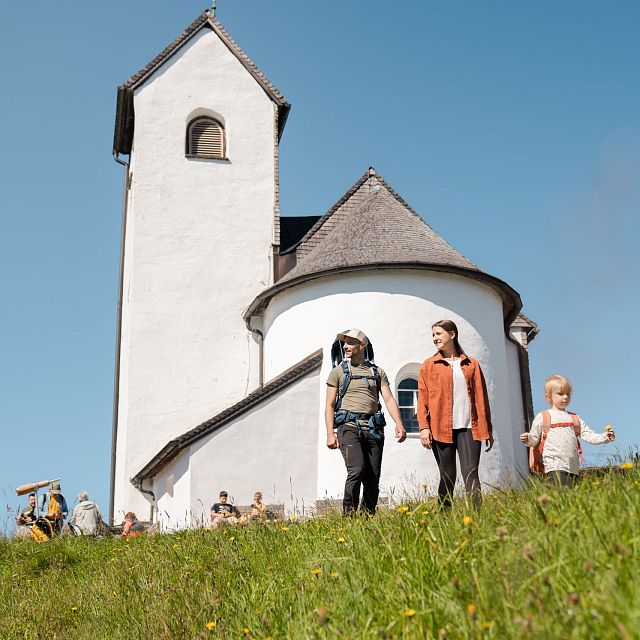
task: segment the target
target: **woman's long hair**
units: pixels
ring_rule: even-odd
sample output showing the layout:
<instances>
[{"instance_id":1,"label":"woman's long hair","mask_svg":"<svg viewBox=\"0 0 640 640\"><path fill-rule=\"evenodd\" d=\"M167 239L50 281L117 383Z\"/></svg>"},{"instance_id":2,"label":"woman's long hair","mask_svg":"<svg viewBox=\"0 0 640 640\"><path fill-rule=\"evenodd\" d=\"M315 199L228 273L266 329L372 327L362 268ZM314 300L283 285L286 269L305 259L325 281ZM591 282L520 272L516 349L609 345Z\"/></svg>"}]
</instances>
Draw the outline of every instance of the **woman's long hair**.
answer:
<instances>
[{"instance_id":1,"label":"woman's long hair","mask_svg":"<svg viewBox=\"0 0 640 640\"><path fill-rule=\"evenodd\" d=\"M456 324L451 320L445 319L435 322L432 326L432 328L437 326L443 329L448 332L455 332L455 336L453 339L454 347L458 356L465 353L460 344L458 338L459 333Z\"/></svg>"}]
</instances>

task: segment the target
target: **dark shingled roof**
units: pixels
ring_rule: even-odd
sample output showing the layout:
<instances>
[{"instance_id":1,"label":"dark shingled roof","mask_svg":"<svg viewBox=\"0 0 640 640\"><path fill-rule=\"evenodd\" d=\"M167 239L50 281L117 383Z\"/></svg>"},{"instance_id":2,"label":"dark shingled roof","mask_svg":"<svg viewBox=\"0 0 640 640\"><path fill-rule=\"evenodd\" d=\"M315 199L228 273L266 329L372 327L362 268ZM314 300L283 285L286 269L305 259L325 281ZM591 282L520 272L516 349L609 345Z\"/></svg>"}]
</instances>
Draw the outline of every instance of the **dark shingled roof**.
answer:
<instances>
[{"instance_id":1,"label":"dark shingled roof","mask_svg":"<svg viewBox=\"0 0 640 640\"><path fill-rule=\"evenodd\" d=\"M343 217L327 235L289 272L281 278L280 283L329 269L377 264L396 264L417 263L446 265L479 271L478 267L451 247L416 214L398 201L380 184L361 203L352 213Z\"/></svg>"},{"instance_id":2,"label":"dark shingled roof","mask_svg":"<svg viewBox=\"0 0 640 640\"><path fill-rule=\"evenodd\" d=\"M319 368L322 363L322 349L319 349L237 403L219 413L210 419L172 440L159 451L131 480L136 487L140 488L144 479L154 476L159 470L183 450L195 442L219 429L231 421L236 419L268 398L280 392L309 373Z\"/></svg>"},{"instance_id":3,"label":"dark shingled roof","mask_svg":"<svg viewBox=\"0 0 640 640\"><path fill-rule=\"evenodd\" d=\"M486 273L447 243L371 168L310 230L295 247L296 265L273 285L254 300L245 313L245 321L253 315L260 315L272 297L284 289L316 278L352 271L368 269L425 269L455 273L482 281L496 289L502 297L505 317L509 325L522 307L519 294L503 281Z\"/></svg>"},{"instance_id":4,"label":"dark shingled roof","mask_svg":"<svg viewBox=\"0 0 640 640\"><path fill-rule=\"evenodd\" d=\"M121 85L118 89L115 131L114 136L114 153L128 154L131 150L134 126L133 97L133 91L143 83L199 31L203 28L212 29L261 86L267 94L279 106L278 132L280 138L291 106L283 95L268 79L238 45L220 23L206 10L156 57Z\"/></svg>"}]
</instances>

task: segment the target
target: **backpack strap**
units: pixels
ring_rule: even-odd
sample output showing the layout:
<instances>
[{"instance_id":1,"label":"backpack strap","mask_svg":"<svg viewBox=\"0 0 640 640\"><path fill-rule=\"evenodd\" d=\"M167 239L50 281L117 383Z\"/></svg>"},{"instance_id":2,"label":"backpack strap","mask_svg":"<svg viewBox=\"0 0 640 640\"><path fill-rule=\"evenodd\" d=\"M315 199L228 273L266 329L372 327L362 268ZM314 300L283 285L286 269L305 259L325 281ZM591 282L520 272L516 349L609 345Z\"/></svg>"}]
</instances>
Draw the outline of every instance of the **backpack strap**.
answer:
<instances>
[{"instance_id":1,"label":"backpack strap","mask_svg":"<svg viewBox=\"0 0 640 640\"><path fill-rule=\"evenodd\" d=\"M372 369L373 376L376 384L378 396L378 411L381 411L381 405L380 401L381 391L381 377L379 373L378 368L373 362L367 361L367 365Z\"/></svg>"},{"instance_id":2,"label":"backpack strap","mask_svg":"<svg viewBox=\"0 0 640 640\"><path fill-rule=\"evenodd\" d=\"M347 360L343 360L341 366L344 376L342 384L339 391L335 406L335 410L336 412L340 410L342 400L346 393L352 380L361 379L372 379L375 381L378 394L378 411L382 410L381 409L380 397L381 393L381 377L379 373L378 368L372 361L365 361L365 365L369 367L373 375L372 376L354 375L352 374L350 364Z\"/></svg>"},{"instance_id":3,"label":"backpack strap","mask_svg":"<svg viewBox=\"0 0 640 640\"><path fill-rule=\"evenodd\" d=\"M352 379L352 376L349 364L347 360L342 360L341 366L344 376L342 384L339 390L338 397L335 404L335 410L336 412L340 410L342 400L348 389L350 383Z\"/></svg>"},{"instance_id":4,"label":"backpack strap","mask_svg":"<svg viewBox=\"0 0 640 640\"><path fill-rule=\"evenodd\" d=\"M579 437L581 433L581 428L580 419L578 415L572 412L568 412L572 420L574 432L576 437L580 461L584 463L585 459L583 455L582 445Z\"/></svg>"},{"instance_id":5,"label":"backpack strap","mask_svg":"<svg viewBox=\"0 0 640 640\"><path fill-rule=\"evenodd\" d=\"M537 451L537 456L541 458L545 443L548 433L551 428L564 427L572 426L576 437L579 457L582 462L584 462L584 458L582 450L582 446L579 438L581 431L580 418L576 413L567 412L571 418L571 423L560 423L552 424L551 419L550 412L546 410L541 412L542 414L543 422L542 433L539 445L536 447Z\"/></svg>"}]
</instances>

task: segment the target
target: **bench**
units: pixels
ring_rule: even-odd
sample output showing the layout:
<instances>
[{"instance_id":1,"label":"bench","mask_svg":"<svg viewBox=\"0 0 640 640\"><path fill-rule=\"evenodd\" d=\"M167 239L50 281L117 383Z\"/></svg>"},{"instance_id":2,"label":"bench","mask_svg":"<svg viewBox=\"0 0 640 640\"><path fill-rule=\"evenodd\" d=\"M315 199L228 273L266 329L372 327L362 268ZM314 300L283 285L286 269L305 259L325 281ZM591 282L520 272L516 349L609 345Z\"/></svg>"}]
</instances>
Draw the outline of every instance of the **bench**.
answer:
<instances>
[{"instance_id":1,"label":"bench","mask_svg":"<svg viewBox=\"0 0 640 640\"><path fill-rule=\"evenodd\" d=\"M269 504L265 505L266 507L267 520L273 521L274 520L283 520L285 517L285 510L283 502L278 504ZM251 514L251 505L237 505L237 508L241 514L241 515L245 516Z\"/></svg>"}]
</instances>

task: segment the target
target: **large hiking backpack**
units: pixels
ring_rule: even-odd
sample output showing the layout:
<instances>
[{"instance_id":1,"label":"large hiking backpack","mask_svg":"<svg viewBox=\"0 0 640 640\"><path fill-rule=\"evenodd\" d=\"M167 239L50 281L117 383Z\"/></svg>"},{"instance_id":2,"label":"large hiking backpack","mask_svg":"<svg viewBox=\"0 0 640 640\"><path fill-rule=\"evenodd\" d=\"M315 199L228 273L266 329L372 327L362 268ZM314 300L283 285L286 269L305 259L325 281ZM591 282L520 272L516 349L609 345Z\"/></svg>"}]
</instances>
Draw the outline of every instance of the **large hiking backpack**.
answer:
<instances>
[{"instance_id":1,"label":"large hiking backpack","mask_svg":"<svg viewBox=\"0 0 640 640\"><path fill-rule=\"evenodd\" d=\"M332 366L335 367L345 360L343 345L342 341L336 339L333 343L331 349L331 354ZM367 362L374 363L374 352L373 347L370 341L367 342L365 353L365 359ZM341 333L346 333L350 330L348 329Z\"/></svg>"},{"instance_id":2,"label":"large hiking backpack","mask_svg":"<svg viewBox=\"0 0 640 640\"><path fill-rule=\"evenodd\" d=\"M579 438L581 429L579 416L571 412L567 412L571 418L572 422L551 423L551 417L550 412L546 410L542 412L543 422L542 434L538 445L530 449L529 456L529 467L531 472L543 474L545 470L542 459L542 455L547 437L550 429L554 428L569 427L573 427L578 446L578 453L581 460L584 461L581 444Z\"/></svg>"},{"instance_id":3,"label":"large hiking backpack","mask_svg":"<svg viewBox=\"0 0 640 640\"><path fill-rule=\"evenodd\" d=\"M381 377L374 361L374 351L371 342L367 342L365 353L365 360L364 365L371 369L372 375L352 375L349 361L345 357L342 341L336 339L333 344L331 350L331 357L333 366L341 366L344 374L344 378L337 395L335 407L335 412L336 418L335 422L336 426L344 422L350 418L350 413L341 409L342 398L346 395L349 385L352 380L364 379L373 379L376 384L378 395L378 408L376 413L371 417L370 422L373 433L376 434L376 427L384 427L386 422L384 418L380 401L381 389Z\"/></svg>"}]
</instances>

